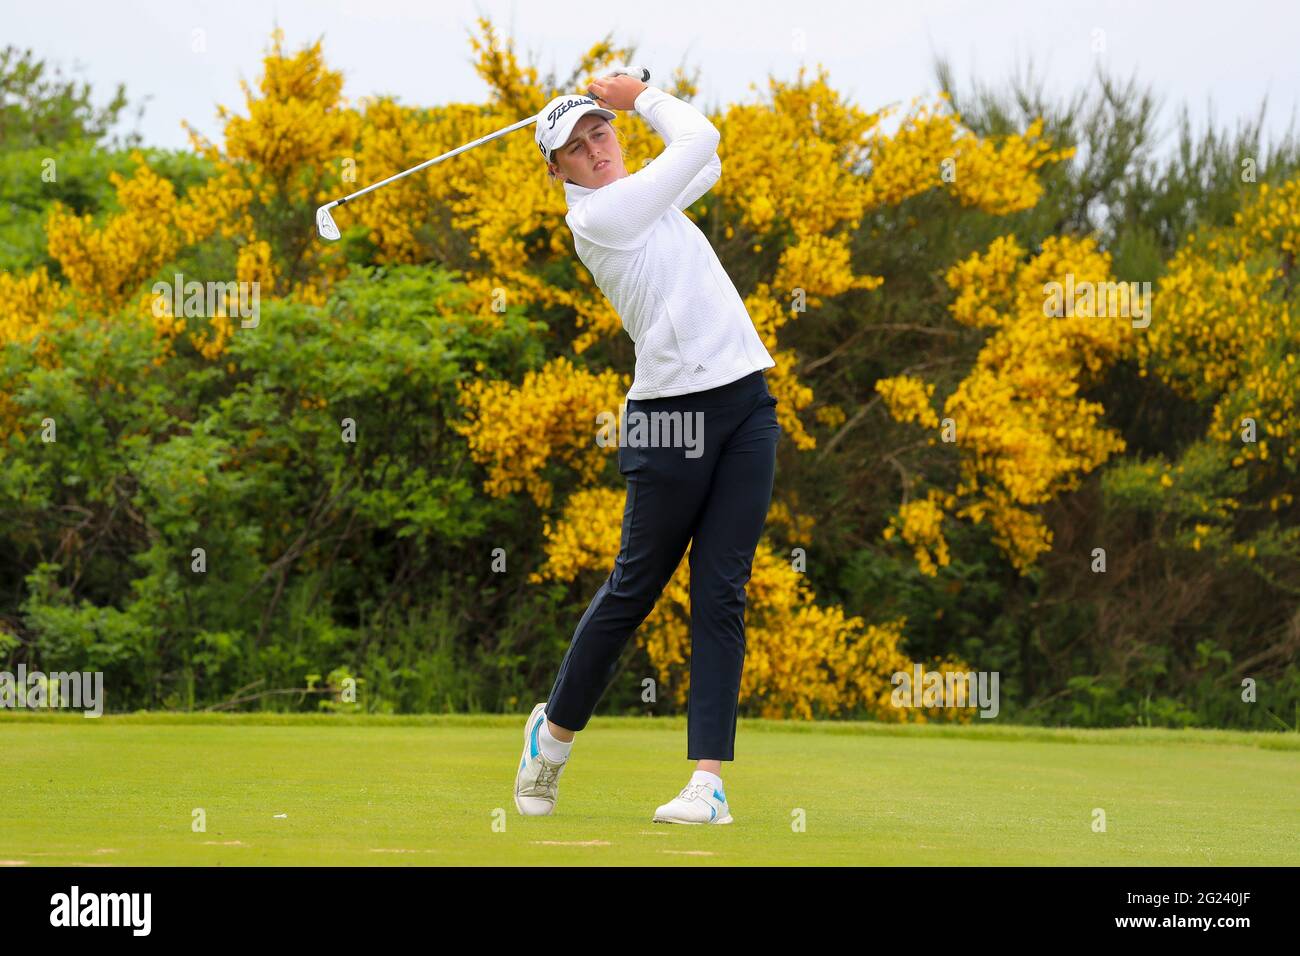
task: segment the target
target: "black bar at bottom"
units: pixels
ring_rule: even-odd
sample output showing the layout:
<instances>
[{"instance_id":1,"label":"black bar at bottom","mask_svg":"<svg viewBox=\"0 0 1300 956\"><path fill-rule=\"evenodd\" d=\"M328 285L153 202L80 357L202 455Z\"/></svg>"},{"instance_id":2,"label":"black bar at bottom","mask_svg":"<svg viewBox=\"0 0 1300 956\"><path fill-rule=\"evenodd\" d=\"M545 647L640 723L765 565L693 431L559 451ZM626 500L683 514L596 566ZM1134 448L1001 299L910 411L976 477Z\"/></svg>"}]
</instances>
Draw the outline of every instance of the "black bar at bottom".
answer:
<instances>
[{"instance_id":1,"label":"black bar at bottom","mask_svg":"<svg viewBox=\"0 0 1300 956\"><path fill-rule=\"evenodd\" d=\"M973 932L986 939L1064 939L1102 935L1188 938L1193 935L1220 942L1295 929L1295 868L891 868L869 867L783 868L386 867L340 868L0 868L6 942L75 933L122 939L217 942L331 940L347 946L350 931L454 929L462 945L467 929L488 942L496 935L551 927L565 939L577 939L583 925L596 919L605 933L654 934L667 944L693 923L731 946L737 934L788 928L812 943L839 924L862 936L875 930L902 932L915 943L929 938L938 946ZM85 926L84 922L113 922L119 925Z\"/></svg>"}]
</instances>

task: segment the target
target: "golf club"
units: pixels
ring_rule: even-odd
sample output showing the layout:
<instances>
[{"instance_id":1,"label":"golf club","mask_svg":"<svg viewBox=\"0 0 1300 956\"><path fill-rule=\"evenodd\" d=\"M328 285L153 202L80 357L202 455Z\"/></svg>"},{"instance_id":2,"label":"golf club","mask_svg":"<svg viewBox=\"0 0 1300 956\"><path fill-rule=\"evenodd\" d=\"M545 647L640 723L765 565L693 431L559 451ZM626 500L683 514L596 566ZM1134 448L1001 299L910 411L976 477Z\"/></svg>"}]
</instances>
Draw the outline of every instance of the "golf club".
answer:
<instances>
[{"instance_id":1,"label":"golf club","mask_svg":"<svg viewBox=\"0 0 1300 956\"><path fill-rule=\"evenodd\" d=\"M537 117L534 115L495 132L489 134L355 192L349 195L319 207L316 212L316 224L319 236L325 240L336 241L341 235L330 211L331 207L340 206L374 190L461 153L536 122ZM649 83L650 70L639 67L618 66L611 69L605 76L628 75L636 77L644 83Z\"/></svg>"}]
</instances>

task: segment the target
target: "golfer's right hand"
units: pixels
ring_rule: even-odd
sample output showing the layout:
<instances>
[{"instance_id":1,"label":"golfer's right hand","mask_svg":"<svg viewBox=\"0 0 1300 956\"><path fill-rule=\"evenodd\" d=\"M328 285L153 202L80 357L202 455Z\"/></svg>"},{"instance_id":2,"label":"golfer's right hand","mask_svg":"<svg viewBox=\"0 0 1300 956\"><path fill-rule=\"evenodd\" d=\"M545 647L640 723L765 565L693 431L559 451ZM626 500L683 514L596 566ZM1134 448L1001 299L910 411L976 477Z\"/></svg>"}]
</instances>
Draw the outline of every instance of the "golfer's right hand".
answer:
<instances>
[{"instance_id":1,"label":"golfer's right hand","mask_svg":"<svg viewBox=\"0 0 1300 956\"><path fill-rule=\"evenodd\" d=\"M626 75L613 75L593 80L589 88L589 93L600 106L616 110L631 110L638 95L647 88L647 84L634 77Z\"/></svg>"}]
</instances>

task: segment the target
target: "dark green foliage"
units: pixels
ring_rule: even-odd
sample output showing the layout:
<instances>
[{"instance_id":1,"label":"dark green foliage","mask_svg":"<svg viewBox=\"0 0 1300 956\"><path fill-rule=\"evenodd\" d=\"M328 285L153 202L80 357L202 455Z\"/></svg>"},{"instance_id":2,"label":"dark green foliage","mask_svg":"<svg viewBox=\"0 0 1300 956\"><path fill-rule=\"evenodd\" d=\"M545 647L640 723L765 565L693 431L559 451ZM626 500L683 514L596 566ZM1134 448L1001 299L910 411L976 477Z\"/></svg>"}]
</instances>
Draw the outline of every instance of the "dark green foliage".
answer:
<instances>
[{"instance_id":1,"label":"dark green foliage","mask_svg":"<svg viewBox=\"0 0 1300 956\"><path fill-rule=\"evenodd\" d=\"M244 687L301 688L306 674L326 675L343 665L366 678L369 710L496 708L521 690L520 670L534 661L535 635L550 637L552 591L495 584L489 567L492 546L507 546L512 572L534 566L539 558L509 546L516 540L539 541L536 513L480 494L460 436L448 426L457 415L455 386L483 362L485 376L518 378L542 358L535 329L518 312L504 314L499 332L472 331L462 316L437 313L465 291L437 269L360 270L340 285L327 310L282 302L264 303L257 328L238 330L225 357L237 370L232 376L180 348L178 357L154 367L160 349L151 330L123 314L99 333L54 333L62 369L34 369L31 346L5 349L3 373L26 384L14 397L29 428L9 440L0 477L0 606L21 640L9 655L44 668L104 669L115 707L205 705L230 699ZM54 419L56 442L42 442L40 421ZM355 421L356 443L342 441L344 418ZM203 548L206 571L194 571L195 548Z\"/></svg>"},{"instance_id":2,"label":"dark green foliage","mask_svg":"<svg viewBox=\"0 0 1300 956\"><path fill-rule=\"evenodd\" d=\"M35 57L34 52L10 45L0 50L0 143L6 151L59 145L72 141L96 142L104 138L127 104L124 85L120 84L108 103L98 109L91 101L90 84L66 78L61 69ZM120 147L138 146L138 135L132 134L115 140L114 145Z\"/></svg>"}]
</instances>

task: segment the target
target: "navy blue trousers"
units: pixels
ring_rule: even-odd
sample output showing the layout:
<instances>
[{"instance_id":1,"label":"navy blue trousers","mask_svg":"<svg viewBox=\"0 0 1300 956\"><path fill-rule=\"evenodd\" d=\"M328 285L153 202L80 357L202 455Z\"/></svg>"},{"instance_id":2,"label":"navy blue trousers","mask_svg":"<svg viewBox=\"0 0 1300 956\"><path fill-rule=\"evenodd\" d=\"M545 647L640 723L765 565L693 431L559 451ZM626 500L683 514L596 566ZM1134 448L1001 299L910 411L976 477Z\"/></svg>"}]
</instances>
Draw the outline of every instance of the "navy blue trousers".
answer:
<instances>
[{"instance_id":1,"label":"navy blue trousers","mask_svg":"<svg viewBox=\"0 0 1300 956\"><path fill-rule=\"evenodd\" d=\"M619 445L619 469L628 481L620 550L611 574L599 588L579 622L562 661L545 709L549 721L571 731L582 731L612 680L627 642L654 607L689 545L691 645L687 759L734 760L737 708L745 651L746 587L772 495L779 428L773 398L761 370L721 387L679 396L626 402L627 440ZM676 446L663 442L668 415L657 416L660 426L648 429L660 446L638 443L634 412L654 423L657 413L677 413L683 427L670 433L683 438ZM683 425L689 416L697 434Z\"/></svg>"}]
</instances>

